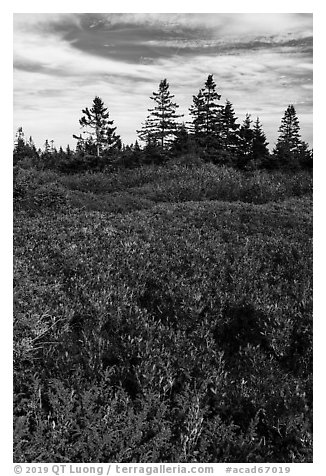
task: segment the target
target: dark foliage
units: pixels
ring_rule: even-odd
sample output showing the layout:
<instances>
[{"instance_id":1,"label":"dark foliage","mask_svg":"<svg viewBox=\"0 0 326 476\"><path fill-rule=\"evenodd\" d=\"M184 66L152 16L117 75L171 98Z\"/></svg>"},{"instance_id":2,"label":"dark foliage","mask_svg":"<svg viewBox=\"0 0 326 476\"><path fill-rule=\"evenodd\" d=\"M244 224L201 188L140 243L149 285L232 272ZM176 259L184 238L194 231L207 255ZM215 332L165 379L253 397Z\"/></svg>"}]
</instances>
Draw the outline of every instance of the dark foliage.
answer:
<instances>
[{"instance_id":1,"label":"dark foliage","mask_svg":"<svg viewBox=\"0 0 326 476\"><path fill-rule=\"evenodd\" d=\"M279 130L280 135L272 154L268 151L268 143L258 117L252 129L249 113L241 126L237 122L232 103L227 100L225 106L218 104L221 98L211 73L197 95L193 97L193 104L188 109L193 121L181 124L176 121L183 114L177 114L178 104L173 101L174 95L170 94L168 79L160 80L158 92L153 92L152 98L155 107L148 109L149 114L138 133L139 138L145 143L142 149L136 140L135 145L123 145L113 126L113 120L109 120L109 113L101 98L95 97L91 108L82 109L83 115L79 121L85 135L72 135L77 141L76 150L72 151L68 146L65 152L60 146L59 151L54 147L54 141L46 139L43 150L36 151L32 138L26 141L21 127L17 130L14 152L14 164L24 168L51 169L67 174L89 171L110 171L125 168L135 168L144 165L160 165L178 162L179 158L192 157L221 166L227 166L247 171L261 169L290 171L311 170L313 166L313 154L307 143L301 140L299 123L294 106L290 104L284 113Z\"/></svg>"},{"instance_id":2,"label":"dark foliage","mask_svg":"<svg viewBox=\"0 0 326 476\"><path fill-rule=\"evenodd\" d=\"M93 101L92 107L83 109L82 112L84 114L79 121L80 125L84 130L84 134L87 134L88 138L83 138L81 134L79 136L73 135L74 138L78 140L78 150L87 154L93 154L98 158L103 155L104 151L108 151L121 148L121 142L120 137L116 133L116 127L113 127L113 120L109 120L109 114L108 110L104 105L102 99L96 96Z\"/></svg>"},{"instance_id":3,"label":"dark foliage","mask_svg":"<svg viewBox=\"0 0 326 476\"><path fill-rule=\"evenodd\" d=\"M153 108L148 109L149 114L140 131L137 131L140 139L145 142L146 145L156 145L163 150L166 149L178 128L177 119L184 116L176 113L177 108L179 107L176 103L172 101L174 97L169 90L169 84L165 78L160 82L158 92L153 92L153 96L151 98L155 104Z\"/></svg>"},{"instance_id":4,"label":"dark foliage","mask_svg":"<svg viewBox=\"0 0 326 476\"><path fill-rule=\"evenodd\" d=\"M293 105L289 105L284 114L279 131L280 134L276 145L273 151L272 161L271 163L273 168L280 168L288 170L297 170L300 168L312 168L312 152L308 150L308 145L301 140L299 121L295 109Z\"/></svg>"},{"instance_id":5,"label":"dark foliage","mask_svg":"<svg viewBox=\"0 0 326 476\"><path fill-rule=\"evenodd\" d=\"M123 146L103 101L96 96L91 109L84 108L80 124L87 134L78 138L76 150L56 148L53 140L45 140L44 149L36 151L32 138L26 141L21 127L17 132L14 153L14 456L15 462L252 462L312 462L312 152L300 136L299 122L294 107L290 104L282 120L279 139L271 155L259 118L252 127L249 113L240 127L229 100L223 107L211 74L190 107L191 124L177 124L177 110L166 79L160 82L159 90L151 96L155 104L138 135L146 143Z\"/></svg>"},{"instance_id":6,"label":"dark foliage","mask_svg":"<svg viewBox=\"0 0 326 476\"><path fill-rule=\"evenodd\" d=\"M35 161L38 157L38 154L32 138L32 137L26 142L24 134L22 127L19 127L17 131L16 136L15 144L13 152L13 166L17 165L19 162L20 166L24 160L28 165L34 165Z\"/></svg>"},{"instance_id":7,"label":"dark foliage","mask_svg":"<svg viewBox=\"0 0 326 476\"><path fill-rule=\"evenodd\" d=\"M19 462L298 462L312 462L312 247L311 174L307 172L288 173L242 172L209 164L198 164L192 157L192 164L117 169L113 172L62 175L49 171L16 167L14 171L15 226L14 253L14 461Z\"/></svg>"}]
</instances>

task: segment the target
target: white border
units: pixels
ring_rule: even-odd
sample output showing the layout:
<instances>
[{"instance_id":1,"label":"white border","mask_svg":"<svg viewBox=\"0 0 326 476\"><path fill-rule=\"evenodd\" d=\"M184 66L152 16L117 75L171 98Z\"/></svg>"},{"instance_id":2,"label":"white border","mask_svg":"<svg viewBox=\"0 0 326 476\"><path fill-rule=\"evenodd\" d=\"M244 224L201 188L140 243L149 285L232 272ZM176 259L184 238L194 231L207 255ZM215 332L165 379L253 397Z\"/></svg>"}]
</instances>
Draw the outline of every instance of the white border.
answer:
<instances>
[{"instance_id":1,"label":"white border","mask_svg":"<svg viewBox=\"0 0 326 476\"><path fill-rule=\"evenodd\" d=\"M215 1L185 2L168 0L155 3L151 1L131 2L121 1L117 2L95 1L91 3L84 1L58 1L51 3L30 0L29 2L17 1L2 5L2 14L1 43L2 47L1 64L1 77L6 79L1 84L1 130L2 143L1 152L1 214L2 220L1 265L1 288L3 296L1 338L1 381L2 385L1 400L1 447L4 466L2 473L8 475L13 474L12 455L12 327L11 323L12 307L12 139L12 13L43 13L90 12L95 13L106 12L109 7L110 12L140 12L177 13L181 12L252 13L314 13L314 155L315 159L314 182L314 341L314 421L315 425L314 436L314 464L291 465L291 474L314 475L325 474L325 462L323 441L325 425L324 383L325 379L325 356L322 350L325 346L325 316L323 312L325 305L322 299L324 291L323 269L325 264L326 249L324 232L325 214L324 206L325 200L324 190L326 153L321 133L321 126L325 130L326 114L324 97L325 81L321 71L325 56L325 15L322 1L275 1L268 3L248 1L236 1L219 3Z\"/></svg>"}]
</instances>

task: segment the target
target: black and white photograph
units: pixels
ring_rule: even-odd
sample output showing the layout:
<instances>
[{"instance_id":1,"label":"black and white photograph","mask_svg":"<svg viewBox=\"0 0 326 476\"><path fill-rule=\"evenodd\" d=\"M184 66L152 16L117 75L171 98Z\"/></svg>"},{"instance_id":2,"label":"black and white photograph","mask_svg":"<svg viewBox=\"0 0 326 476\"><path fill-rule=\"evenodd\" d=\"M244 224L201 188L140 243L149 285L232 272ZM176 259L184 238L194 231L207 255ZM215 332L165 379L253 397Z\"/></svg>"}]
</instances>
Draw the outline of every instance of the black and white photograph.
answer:
<instances>
[{"instance_id":1,"label":"black and white photograph","mask_svg":"<svg viewBox=\"0 0 326 476\"><path fill-rule=\"evenodd\" d=\"M313 13L216 13L210 11L198 13L12 13L13 24L13 422L13 463L91 464L108 463L135 464L176 464L180 468L196 467L200 473L215 463L234 464L287 465L313 463Z\"/></svg>"}]
</instances>

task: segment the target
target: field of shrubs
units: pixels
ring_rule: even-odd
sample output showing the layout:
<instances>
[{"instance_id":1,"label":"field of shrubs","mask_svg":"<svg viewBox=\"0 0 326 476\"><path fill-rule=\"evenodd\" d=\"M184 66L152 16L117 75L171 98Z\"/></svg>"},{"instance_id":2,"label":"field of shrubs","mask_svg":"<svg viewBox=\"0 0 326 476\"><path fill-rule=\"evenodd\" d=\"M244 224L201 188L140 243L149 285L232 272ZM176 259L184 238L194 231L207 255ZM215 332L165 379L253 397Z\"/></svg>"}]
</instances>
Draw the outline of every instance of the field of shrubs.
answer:
<instances>
[{"instance_id":1,"label":"field of shrubs","mask_svg":"<svg viewBox=\"0 0 326 476\"><path fill-rule=\"evenodd\" d=\"M14 175L14 462L294 462L312 462L312 175L306 171L293 174L258 172L246 173L207 164L190 167L179 165L160 167L151 166L111 173L64 175L15 167Z\"/></svg>"}]
</instances>

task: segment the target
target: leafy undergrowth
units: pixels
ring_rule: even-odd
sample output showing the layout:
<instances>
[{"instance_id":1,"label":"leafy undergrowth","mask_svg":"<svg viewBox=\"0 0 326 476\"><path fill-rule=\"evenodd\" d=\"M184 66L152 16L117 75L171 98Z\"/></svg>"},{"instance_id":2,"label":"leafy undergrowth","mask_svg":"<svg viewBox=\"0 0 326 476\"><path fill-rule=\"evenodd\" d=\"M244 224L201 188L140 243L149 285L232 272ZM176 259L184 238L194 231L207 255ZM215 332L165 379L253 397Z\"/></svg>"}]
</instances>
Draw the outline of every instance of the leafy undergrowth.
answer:
<instances>
[{"instance_id":1,"label":"leafy undergrowth","mask_svg":"<svg viewBox=\"0 0 326 476\"><path fill-rule=\"evenodd\" d=\"M278 172L270 173L259 171L245 173L234 169L219 167L209 164L195 167L188 167L180 165L172 165L168 167L151 166L143 167L133 170L123 170L113 173L90 173L71 175L61 175L48 171L42 172L31 169L15 168L14 192L16 207L30 210L42 207L53 208L62 208L65 204L78 209L83 208L88 211L98 211L116 213L127 213L134 210L141 210L150 208L158 203L171 203L191 201L205 201L209 200L238 201L249 203L260 204L285 200L292 197L301 197L312 193L312 175L308 172L300 172L288 174Z\"/></svg>"},{"instance_id":2,"label":"leafy undergrowth","mask_svg":"<svg viewBox=\"0 0 326 476\"><path fill-rule=\"evenodd\" d=\"M45 179L36 205L30 192L18 194L20 205L15 213L15 251L14 380L15 462L310 462L312 457L312 204L310 196L293 196L283 201L258 204L215 200L210 197L194 202L158 203L146 193L137 192L144 202L136 211L127 199L125 209L117 197L117 207L108 212L100 207L102 195L81 190L94 205L91 211L71 205L66 183L52 181L52 192L62 200L60 207L52 204Z\"/></svg>"}]
</instances>

